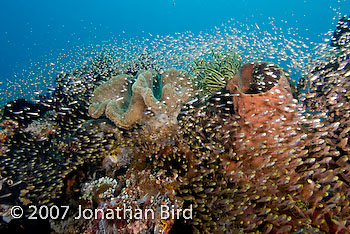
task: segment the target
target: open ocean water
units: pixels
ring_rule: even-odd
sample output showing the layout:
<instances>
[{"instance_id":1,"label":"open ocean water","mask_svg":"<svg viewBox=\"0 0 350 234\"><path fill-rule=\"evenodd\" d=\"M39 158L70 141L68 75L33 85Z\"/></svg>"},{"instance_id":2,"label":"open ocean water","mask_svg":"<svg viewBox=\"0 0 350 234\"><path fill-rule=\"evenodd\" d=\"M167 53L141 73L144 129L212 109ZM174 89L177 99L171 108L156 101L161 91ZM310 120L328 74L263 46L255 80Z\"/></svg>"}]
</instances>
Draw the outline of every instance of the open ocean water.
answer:
<instances>
[{"instance_id":1,"label":"open ocean water","mask_svg":"<svg viewBox=\"0 0 350 234\"><path fill-rule=\"evenodd\" d=\"M48 83L55 76L53 72L61 66L68 66L82 61L76 57L82 56L82 51L94 49L108 45L121 47L121 41L128 41L138 38L143 42L161 37L173 36L178 37L187 33L192 33L195 38L201 35L223 36L223 32L216 29L231 27L247 32L258 33L266 30L272 34L279 33L283 36L300 40L304 43L320 43L329 38L324 34L333 30L339 18L349 12L349 4L345 1L299 1L223 1L182 1L161 0L148 2L130 1L126 2L106 1L99 3L92 1L67 1L53 2L37 1L33 2L23 1L3 1L1 9L1 60L1 72L0 76L2 92L11 92L11 95L7 95L2 102L12 100L11 96L29 95L30 90L40 89L44 80Z\"/></svg>"},{"instance_id":2,"label":"open ocean water","mask_svg":"<svg viewBox=\"0 0 350 234\"><path fill-rule=\"evenodd\" d=\"M264 0L218 0L90 1L46 1L2 0L0 11L0 233L290 233L350 233L350 92L350 2L346 0Z\"/></svg>"}]
</instances>

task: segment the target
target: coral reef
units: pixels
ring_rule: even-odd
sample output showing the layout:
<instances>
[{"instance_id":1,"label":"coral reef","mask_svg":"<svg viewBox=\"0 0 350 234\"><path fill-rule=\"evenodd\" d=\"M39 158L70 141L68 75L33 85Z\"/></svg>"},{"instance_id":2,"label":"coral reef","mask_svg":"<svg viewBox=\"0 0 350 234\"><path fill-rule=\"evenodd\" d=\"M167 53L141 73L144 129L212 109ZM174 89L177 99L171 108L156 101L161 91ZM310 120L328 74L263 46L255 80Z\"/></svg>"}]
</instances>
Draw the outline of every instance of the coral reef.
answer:
<instances>
[{"instance_id":1,"label":"coral reef","mask_svg":"<svg viewBox=\"0 0 350 234\"><path fill-rule=\"evenodd\" d=\"M98 118L104 114L108 118L114 122L119 127L130 128L136 125L134 124L145 122L146 114L146 110L150 111L159 116L166 115L170 122L176 122L176 118L180 111L181 105L187 101L192 96L192 88L189 79L189 75L182 71L178 71L173 68L164 72L161 76L153 70L144 71L140 71L137 75L134 82L128 75L119 75L111 79L97 88L94 92L94 94L90 101L89 113L93 118ZM159 99L156 91L156 85L161 92Z\"/></svg>"},{"instance_id":2,"label":"coral reef","mask_svg":"<svg viewBox=\"0 0 350 234\"><path fill-rule=\"evenodd\" d=\"M195 108L188 104L180 121L184 137L188 135L187 151L191 156L185 168L193 168L182 174L178 173L180 180L185 182L179 184L178 196L182 197L187 204L194 204L194 218L192 223L196 228L198 233L208 232L213 233L247 232L259 229L267 231L271 227L276 231L290 228L290 218L285 212L287 205L278 203L282 200L285 202L299 184L295 170L300 163L299 159L304 153L300 137L301 133L298 125L300 120L297 114L297 107L291 93L286 73L280 68L272 64L264 63L245 64L237 76L233 77L227 84L227 90L218 93L209 99L203 107ZM276 220L269 218L272 214L280 218Z\"/></svg>"},{"instance_id":3,"label":"coral reef","mask_svg":"<svg viewBox=\"0 0 350 234\"><path fill-rule=\"evenodd\" d=\"M288 72L275 64L267 62L253 62L241 65L241 58L232 51L223 52L213 51L212 61L196 60L192 70L194 78L184 71L172 69L164 71L154 64L150 55L143 54L119 67L108 52L101 53L90 65L85 64L68 74L60 73L56 80L56 88L39 97L35 103L21 99L8 103L4 108L0 125L0 213L3 222L0 227L13 224L19 220L12 220L9 214L11 205L22 205L27 212L28 205L69 205L70 209L65 219L49 220L54 233L169 233L188 230L192 233L350 233L349 187L350 183L349 144L350 124L349 87L350 67L348 46L343 46L336 57L326 63L313 68L297 85L294 91L290 87L291 81ZM164 205L174 214L179 210L180 215L164 217L160 215ZM90 218L77 218L81 209L92 211L86 213ZM194 94L193 79L203 92ZM190 211L191 217L186 217L184 210ZM154 218L145 217L146 212Z\"/></svg>"},{"instance_id":4,"label":"coral reef","mask_svg":"<svg viewBox=\"0 0 350 234\"><path fill-rule=\"evenodd\" d=\"M1 161L1 176L16 182L22 182L28 186L20 191L20 201L24 204L36 203L45 204L52 204L54 200L60 196L63 192L64 180L69 173L86 162L95 162L99 160L97 156L101 154L102 148L95 146L100 145L106 149L108 144L106 140L106 136L102 137L96 137L95 134L100 131L98 127L94 126L88 130L83 128L79 130L80 135L74 136L74 143L77 150L63 150L59 148L61 137L61 129L57 129L57 131L48 135L44 138L38 138L29 134L22 130L17 129L15 134L7 143L8 150L2 156L4 160ZM25 143L26 147L23 146L18 150L18 142ZM41 132L50 132L52 127L38 131ZM14 194L16 191L8 191ZM94 142L92 145L90 142Z\"/></svg>"},{"instance_id":5,"label":"coral reef","mask_svg":"<svg viewBox=\"0 0 350 234\"><path fill-rule=\"evenodd\" d=\"M299 99L303 102L308 110L304 113L308 127L308 135L305 145L309 153L304 165L300 169L300 173L304 175L309 174L308 185L308 191L302 199L307 200L309 205L303 214L308 217L313 225L319 224L324 231L332 233L348 233L350 229L349 226L350 212L349 207L349 185L350 181L349 172L350 167L348 153L350 148L348 141L350 128L348 119L350 115L349 108L349 99L348 94L349 86L350 64L348 59L350 54L348 50L344 49L340 55L327 63L314 68L310 73L304 88L305 92L300 94Z\"/></svg>"},{"instance_id":6,"label":"coral reef","mask_svg":"<svg viewBox=\"0 0 350 234\"><path fill-rule=\"evenodd\" d=\"M181 204L171 193L165 192L161 185L147 170L130 173L125 177L119 177L120 180L124 180L126 183L120 185L115 179L104 177L85 183L82 191L84 200L92 201L84 204L84 209L93 209L98 210L98 213L94 214L92 219L84 219L83 217L76 219L67 219L64 224L52 222L52 225L57 232L62 233L69 233L73 230L78 230L72 227L78 224L81 232L88 233L169 233L174 222L174 217L162 217L161 206L167 206L171 210L178 208ZM78 212L69 216L78 217Z\"/></svg>"},{"instance_id":7,"label":"coral reef","mask_svg":"<svg viewBox=\"0 0 350 234\"><path fill-rule=\"evenodd\" d=\"M4 210L2 218L7 221L9 205L22 205L25 210L31 204L39 205L46 204L66 204L69 200L78 198L81 184L101 165L103 160L113 143L113 139L117 138L121 134L115 131L108 121L102 120L90 120L87 111L87 99L92 95L95 85L99 85L101 81L108 79L113 74L118 74L114 67L114 62L108 59L108 53L103 53L95 58L90 65L85 64L68 74L61 72L56 79L56 87L49 89L47 93L39 96L35 102L19 99L8 103L1 111L1 138L0 143L1 155L0 166L2 185L0 189L0 204ZM22 225L21 230L28 230L30 221L23 217L18 224L17 219L10 224ZM4 227L1 222L0 229ZM26 211L26 215L30 213Z\"/></svg>"},{"instance_id":8,"label":"coral reef","mask_svg":"<svg viewBox=\"0 0 350 234\"><path fill-rule=\"evenodd\" d=\"M87 225L90 233L93 233L97 228L100 232L113 233L168 233L171 229L174 219L170 218L164 219L161 218L161 205L175 208L180 204L176 204L176 200L173 200L173 197L169 198L169 194L161 194L162 189L150 176L149 172L145 171L143 171L134 174L127 179L127 184L118 195L108 200L104 203L99 205L105 209L113 209L114 211L119 209L120 213L115 213L116 218L111 220L105 219L95 219ZM147 217L145 216L152 216L152 218ZM136 215L138 211L140 215Z\"/></svg>"},{"instance_id":9,"label":"coral reef","mask_svg":"<svg viewBox=\"0 0 350 234\"><path fill-rule=\"evenodd\" d=\"M58 75L56 89L51 89L44 95L40 95L36 103L22 99L10 102L5 106L0 124L5 128L1 130L5 137L1 143L2 158L0 161L1 177L13 182L14 184L21 183L25 186L18 190L15 185L5 192L9 196L17 197L9 204L51 204L66 194L64 190L66 177L85 163L98 162L102 163L102 152L110 146L112 133L108 131L102 134L103 128L101 121L87 122L82 126L83 119L87 114L82 97L87 88L83 90L81 86L77 87L88 75L83 73L80 81L76 73L73 80L72 75L62 74ZM66 92L67 85L71 86L70 92Z\"/></svg>"},{"instance_id":10,"label":"coral reef","mask_svg":"<svg viewBox=\"0 0 350 234\"><path fill-rule=\"evenodd\" d=\"M333 128L324 128L324 112L317 110L319 117L304 110L293 97L288 82L288 74L276 65L267 63L253 63L244 65L239 74L227 83L227 90L216 94L202 107L198 109L188 106L180 121L184 135L190 136L188 145L193 146L185 151L192 156L190 160L180 161L184 168L194 168L178 174L180 183L178 193L186 202L194 205L194 218L192 223L197 229L197 233L228 233L232 232L243 233L260 230L265 233L319 232L344 233L348 232L347 221L348 213L347 204L349 195L345 188L349 185L346 180L349 167L346 156L341 156L339 151L333 151L327 144L325 131L340 127L336 124L330 124ZM337 134L334 139L328 141L340 146L335 139L343 139ZM311 99L309 111L315 102ZM178 151L176 156L186 155ZM155 165L166 166L158 161ZM321 95L306 95L314 98ZM336 161L332 164L334 155ZM343 146L345 141L341 140Z\"/></svg>"}]
</instances>

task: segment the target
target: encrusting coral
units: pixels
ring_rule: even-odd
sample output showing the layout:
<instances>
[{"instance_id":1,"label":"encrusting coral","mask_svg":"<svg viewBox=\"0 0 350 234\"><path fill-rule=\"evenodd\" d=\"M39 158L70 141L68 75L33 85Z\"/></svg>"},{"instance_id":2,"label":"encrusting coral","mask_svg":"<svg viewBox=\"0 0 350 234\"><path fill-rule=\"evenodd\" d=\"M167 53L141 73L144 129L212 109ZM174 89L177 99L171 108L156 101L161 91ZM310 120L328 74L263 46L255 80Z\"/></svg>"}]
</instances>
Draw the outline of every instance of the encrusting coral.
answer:
<instances>
[{"instance_id":1,"label":"encrusting coral","mask_svg":"<svg viewBox=\"0 0 350 234\"><path fill-rule=\"evenodd\" d=\"M172 69L166 71L162 75L151 69L146 71L143 70L138 73L135 80L130 76L123 74L112 78L107 82L98 87L95 91L93 96L90 101L89 113L92 117L97 118L104 115L116 124L118 127L127 128L133 127L135 124L140 123L148 117L146 111L150 111L156 115L160 116L165 115L171 120L176 120L181 108L181 105L187 101L192 95L193 90L189 75L185 72ZM160 95L156 92L161 90Z\"/></svg>"}]
</instances>

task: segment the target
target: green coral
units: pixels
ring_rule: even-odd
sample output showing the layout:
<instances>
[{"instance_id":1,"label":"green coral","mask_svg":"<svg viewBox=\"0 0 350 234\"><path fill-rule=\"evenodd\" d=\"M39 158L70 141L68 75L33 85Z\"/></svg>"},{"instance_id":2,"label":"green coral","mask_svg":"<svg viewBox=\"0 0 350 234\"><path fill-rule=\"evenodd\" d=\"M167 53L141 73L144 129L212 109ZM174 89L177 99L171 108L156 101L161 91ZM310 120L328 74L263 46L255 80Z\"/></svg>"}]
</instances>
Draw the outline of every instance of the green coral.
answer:
<instances>
[{"instance_id":1,"label":"green coral","mask_svg":"<svg viewBox=\"0 0 350 234\"><path fill-rule=\"evenodd\" d=\"M200 89L203 95L207 95L211 96L224 87L227 81L236 75L242 64L242 59L235 51L231 50L224 50L226 51L218 50L213 50L208 61L204 58L200 58L194 61L194 65L192 67L191 72L194 77L194 81L198 89Z\"/></svg>"}]
</instances>

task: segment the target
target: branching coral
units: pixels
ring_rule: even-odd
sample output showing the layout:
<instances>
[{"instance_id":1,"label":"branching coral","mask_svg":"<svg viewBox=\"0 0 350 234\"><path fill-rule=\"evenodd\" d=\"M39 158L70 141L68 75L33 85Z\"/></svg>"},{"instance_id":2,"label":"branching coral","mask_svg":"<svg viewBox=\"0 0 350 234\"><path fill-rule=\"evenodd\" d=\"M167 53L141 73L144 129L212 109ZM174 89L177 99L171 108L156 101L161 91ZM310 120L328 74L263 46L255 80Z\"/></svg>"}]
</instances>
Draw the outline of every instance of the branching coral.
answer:
<instances>
[{"instance_id":1,"label":"branching coral","mask_svg":"<svg viewBox=\"0 0 350 234\"><path fill-rule=\"evenodd\" d=\"M144 71L140 71L134 82L131 77L124 75L120 75L113 78L96 89L93 96L90 100L91 104L89 108L89 112L92 117L97 118L104 115L115 123L118 127L127 128L133 127L137 123L143 122L147 119L146 110L150 110L157 115L165 115L176 122L176 117L180 111L181 105L187 101L192 96L192 88L189 75L182 71L171 69L164 72L161 76L153 70ZM157 98L156 87L160 85L161 91L160 98ZM159 77L161 80L161 84L157 84Z\"/></svg>"},{"instance_id":2,"label":"branching coral","mask_svg":"<svg viewBox=\"0 0 350 234\"><path fill-rule=\"evenodd\" d=\"M203 94L208 95L212 95L224 87L227 81L233 77L238 71L241 65L242 60L240 56L236 52L227 50L223 52L219 50L212 50L211 60L207 61L205 58L201 58L195 61L191 71L195 77L195 83L197 83L198 88L201 89Z\"/></svg>"}]
</instances>

